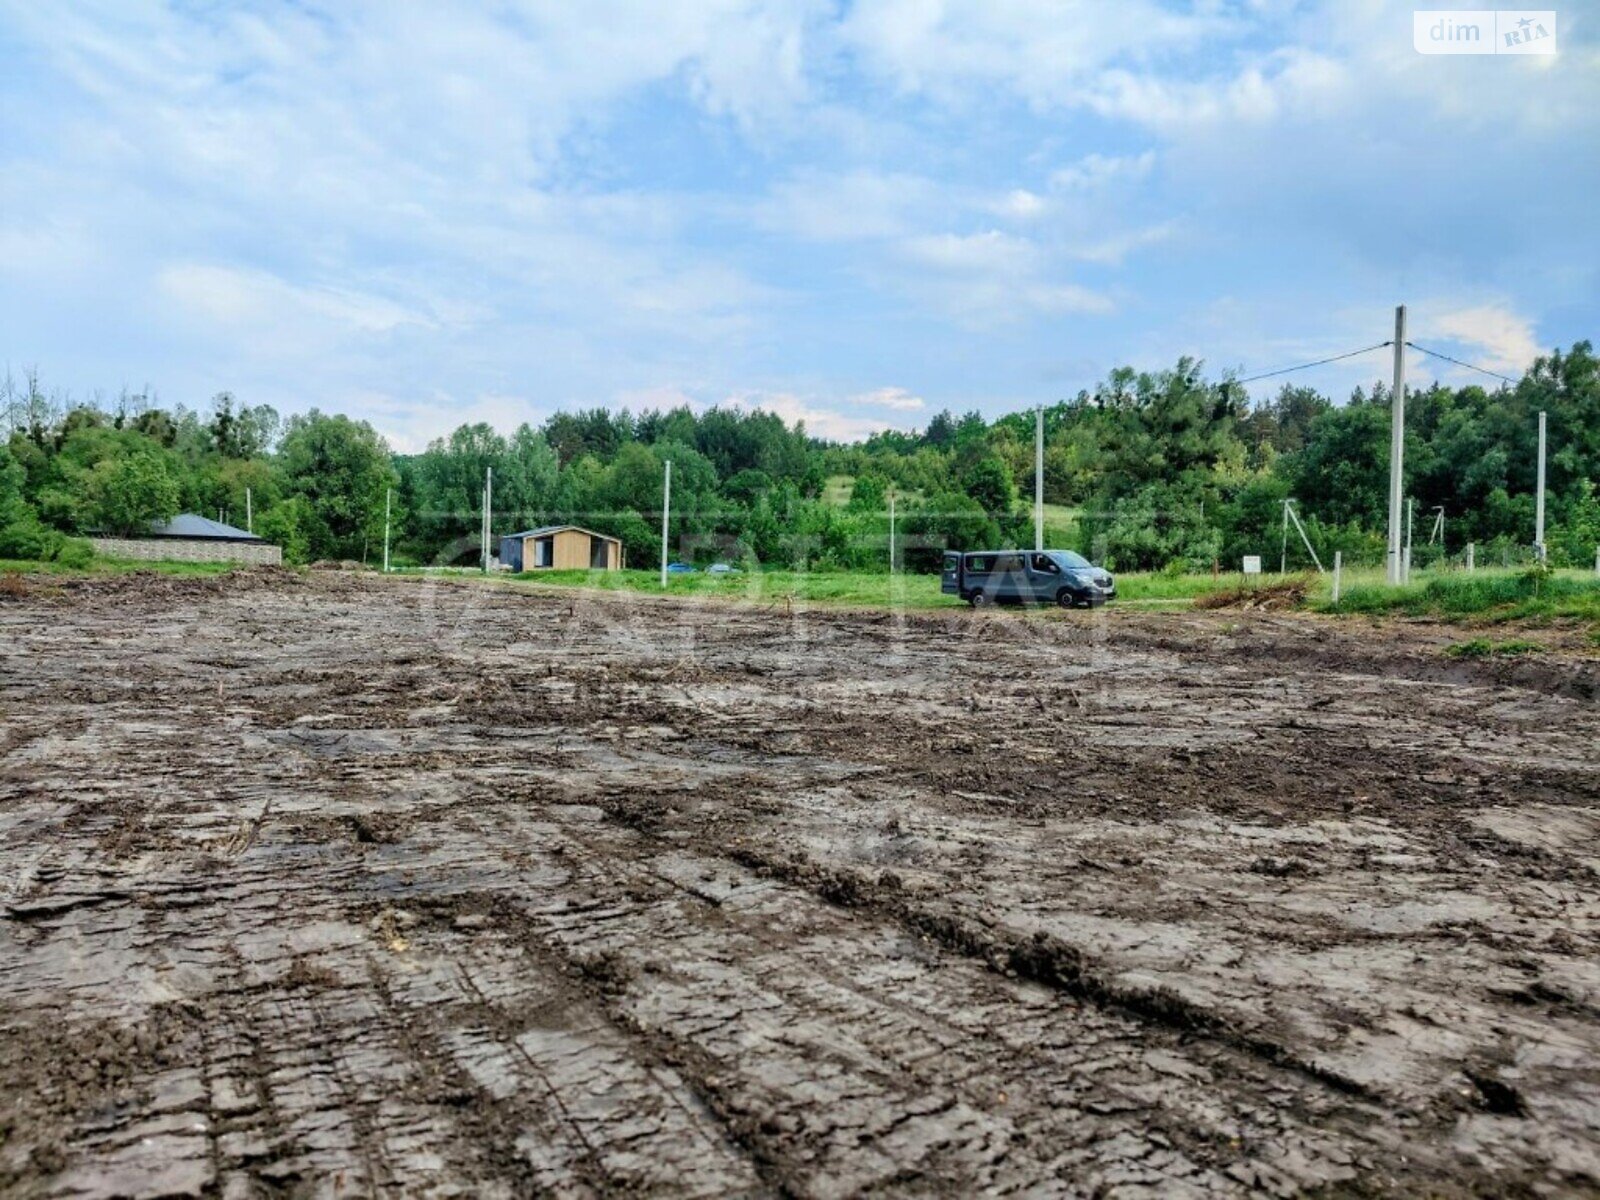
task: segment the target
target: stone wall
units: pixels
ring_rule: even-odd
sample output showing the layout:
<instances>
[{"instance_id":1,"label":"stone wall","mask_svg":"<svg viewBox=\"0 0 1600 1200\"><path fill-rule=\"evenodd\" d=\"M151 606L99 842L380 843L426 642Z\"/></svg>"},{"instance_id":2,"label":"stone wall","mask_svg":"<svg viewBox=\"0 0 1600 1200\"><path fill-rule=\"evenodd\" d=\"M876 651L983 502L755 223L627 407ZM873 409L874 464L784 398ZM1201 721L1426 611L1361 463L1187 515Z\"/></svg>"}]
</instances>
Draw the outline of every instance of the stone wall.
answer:
<instances>
[{"instance_id":1,"label":"stone wall","mask_svg":"<svg viewBox=\"0 0 1600 1200\"><path fill-rule=\"evenodd\" d=\"M254 565L282 565L282 547L261 542L231 542L207 539L189 539L175 538L139 539L97 537L90 539L97 554L112 558L151 561L216 562L237 562Z\"/></svg>"}]
</instances>

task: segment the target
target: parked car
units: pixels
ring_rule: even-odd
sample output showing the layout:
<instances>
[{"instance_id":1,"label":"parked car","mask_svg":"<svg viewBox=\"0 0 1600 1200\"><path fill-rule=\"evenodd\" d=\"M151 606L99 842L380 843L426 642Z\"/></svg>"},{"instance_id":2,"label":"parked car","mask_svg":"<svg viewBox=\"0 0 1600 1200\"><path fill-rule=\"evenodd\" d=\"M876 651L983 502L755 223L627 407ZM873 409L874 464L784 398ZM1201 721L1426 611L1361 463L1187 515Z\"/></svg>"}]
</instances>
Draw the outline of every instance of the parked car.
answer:
<instances>
[{"instance_id":1,"label":"parked car","mask_svg":"<svg viewBox=\"0 0 1600 1200\"><path fill-rule=\"evenodd\" d=\"M689 564L678 562L673 562L668 564L666 569L668 574L681 574L696 573L696 568Z\"/></svg>"},{"instance_id":2,"label":"parked car","mask_svg":"<svg viewBox=\"0 0 1600 1200\"><path fill-rule=\"evenodd\" d=\"M740 569L725 562L717 562L710 565L707 569L707 574L718 575L734 574L741 573Z\"/></svg>"},{"instance_id":3,"label":"parked car","mask_svg":"<svg viewBox=\"0 0 1600 1200\"><path fill-rule=\"evenodd\" d=\"M1078 554L1065 550L1021 551L992 551L948 552L944 555L941 592L956 595L976 608L991 603L1055 603L1063 607L1098 606L1116 596L1114 576Z\"/></svg>"}]
</instances>

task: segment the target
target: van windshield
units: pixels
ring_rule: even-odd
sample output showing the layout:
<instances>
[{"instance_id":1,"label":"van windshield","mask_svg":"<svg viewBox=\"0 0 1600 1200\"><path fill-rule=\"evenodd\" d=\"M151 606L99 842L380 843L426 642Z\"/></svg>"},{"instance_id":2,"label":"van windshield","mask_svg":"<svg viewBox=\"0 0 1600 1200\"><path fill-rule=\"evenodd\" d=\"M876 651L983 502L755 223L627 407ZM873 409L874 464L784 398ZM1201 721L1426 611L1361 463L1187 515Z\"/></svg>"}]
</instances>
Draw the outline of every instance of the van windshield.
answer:
<instances>
[{"instance_id":1,"label":"van windshield","mask_svg":"<svg viewBox=\"0 0 1600 1200\"><path fill-rule=\"evenodd\" d=\"M1055 556L1062 566L1068 569L1077 570L1090 569L1093 565L1082 556L1074 552L1068 551L1058 552Z\"/></svg>"}]
</instances>

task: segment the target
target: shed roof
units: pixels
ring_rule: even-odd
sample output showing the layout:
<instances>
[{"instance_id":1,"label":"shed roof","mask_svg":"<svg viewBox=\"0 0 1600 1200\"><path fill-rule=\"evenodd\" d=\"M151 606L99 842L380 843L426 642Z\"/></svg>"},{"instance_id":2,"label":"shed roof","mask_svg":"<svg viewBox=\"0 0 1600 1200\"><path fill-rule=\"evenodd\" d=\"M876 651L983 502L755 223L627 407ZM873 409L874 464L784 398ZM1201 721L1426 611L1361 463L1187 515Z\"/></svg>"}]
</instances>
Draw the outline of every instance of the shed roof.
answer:
<instances>
[{"instance_id":1,"label":"shed roof","mask_svg":"<svg viewBox=\"0 0 1600 1200\"><path fill-rule=\"evenodd\" d=\"M610 541L620 542L621 538L600 533L572 524L556 524L504 535L503 537L520 539L530 537L545 536L564 531L571 531L583 533L593 537L597 537Z\"/></svg>"},{"instance_id":2,"label":"shed roof","mask_svg":"<svg viewBox=\"0 0 1600 1200\"><path fill-rule=\"evenodd\" d=\"M157 537L230 541L262 541L257 535L192 513L181 513L166 522L152 523L148 536Z\"/></svg>"}]
</instances>

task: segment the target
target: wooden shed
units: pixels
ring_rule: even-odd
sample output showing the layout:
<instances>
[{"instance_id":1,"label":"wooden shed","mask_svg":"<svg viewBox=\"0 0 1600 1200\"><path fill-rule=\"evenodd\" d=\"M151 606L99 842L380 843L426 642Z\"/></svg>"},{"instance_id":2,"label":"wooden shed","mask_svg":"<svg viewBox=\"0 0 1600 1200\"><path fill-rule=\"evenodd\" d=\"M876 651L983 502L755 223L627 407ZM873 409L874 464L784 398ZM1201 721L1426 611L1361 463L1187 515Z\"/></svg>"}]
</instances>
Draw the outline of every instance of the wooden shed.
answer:
<instances>
[{"instance_id":1,"label":"wooden shed","mask_svg":"<svg viewBox=\"0 0 1600 1200\"><path fill-rule=\"evenodd\" d=\"M554 525L502 536L500 543L500 566L516 571L553 570L618 570L624 565L621 540L573 525Z\"/></svg>"}]
</instances>

